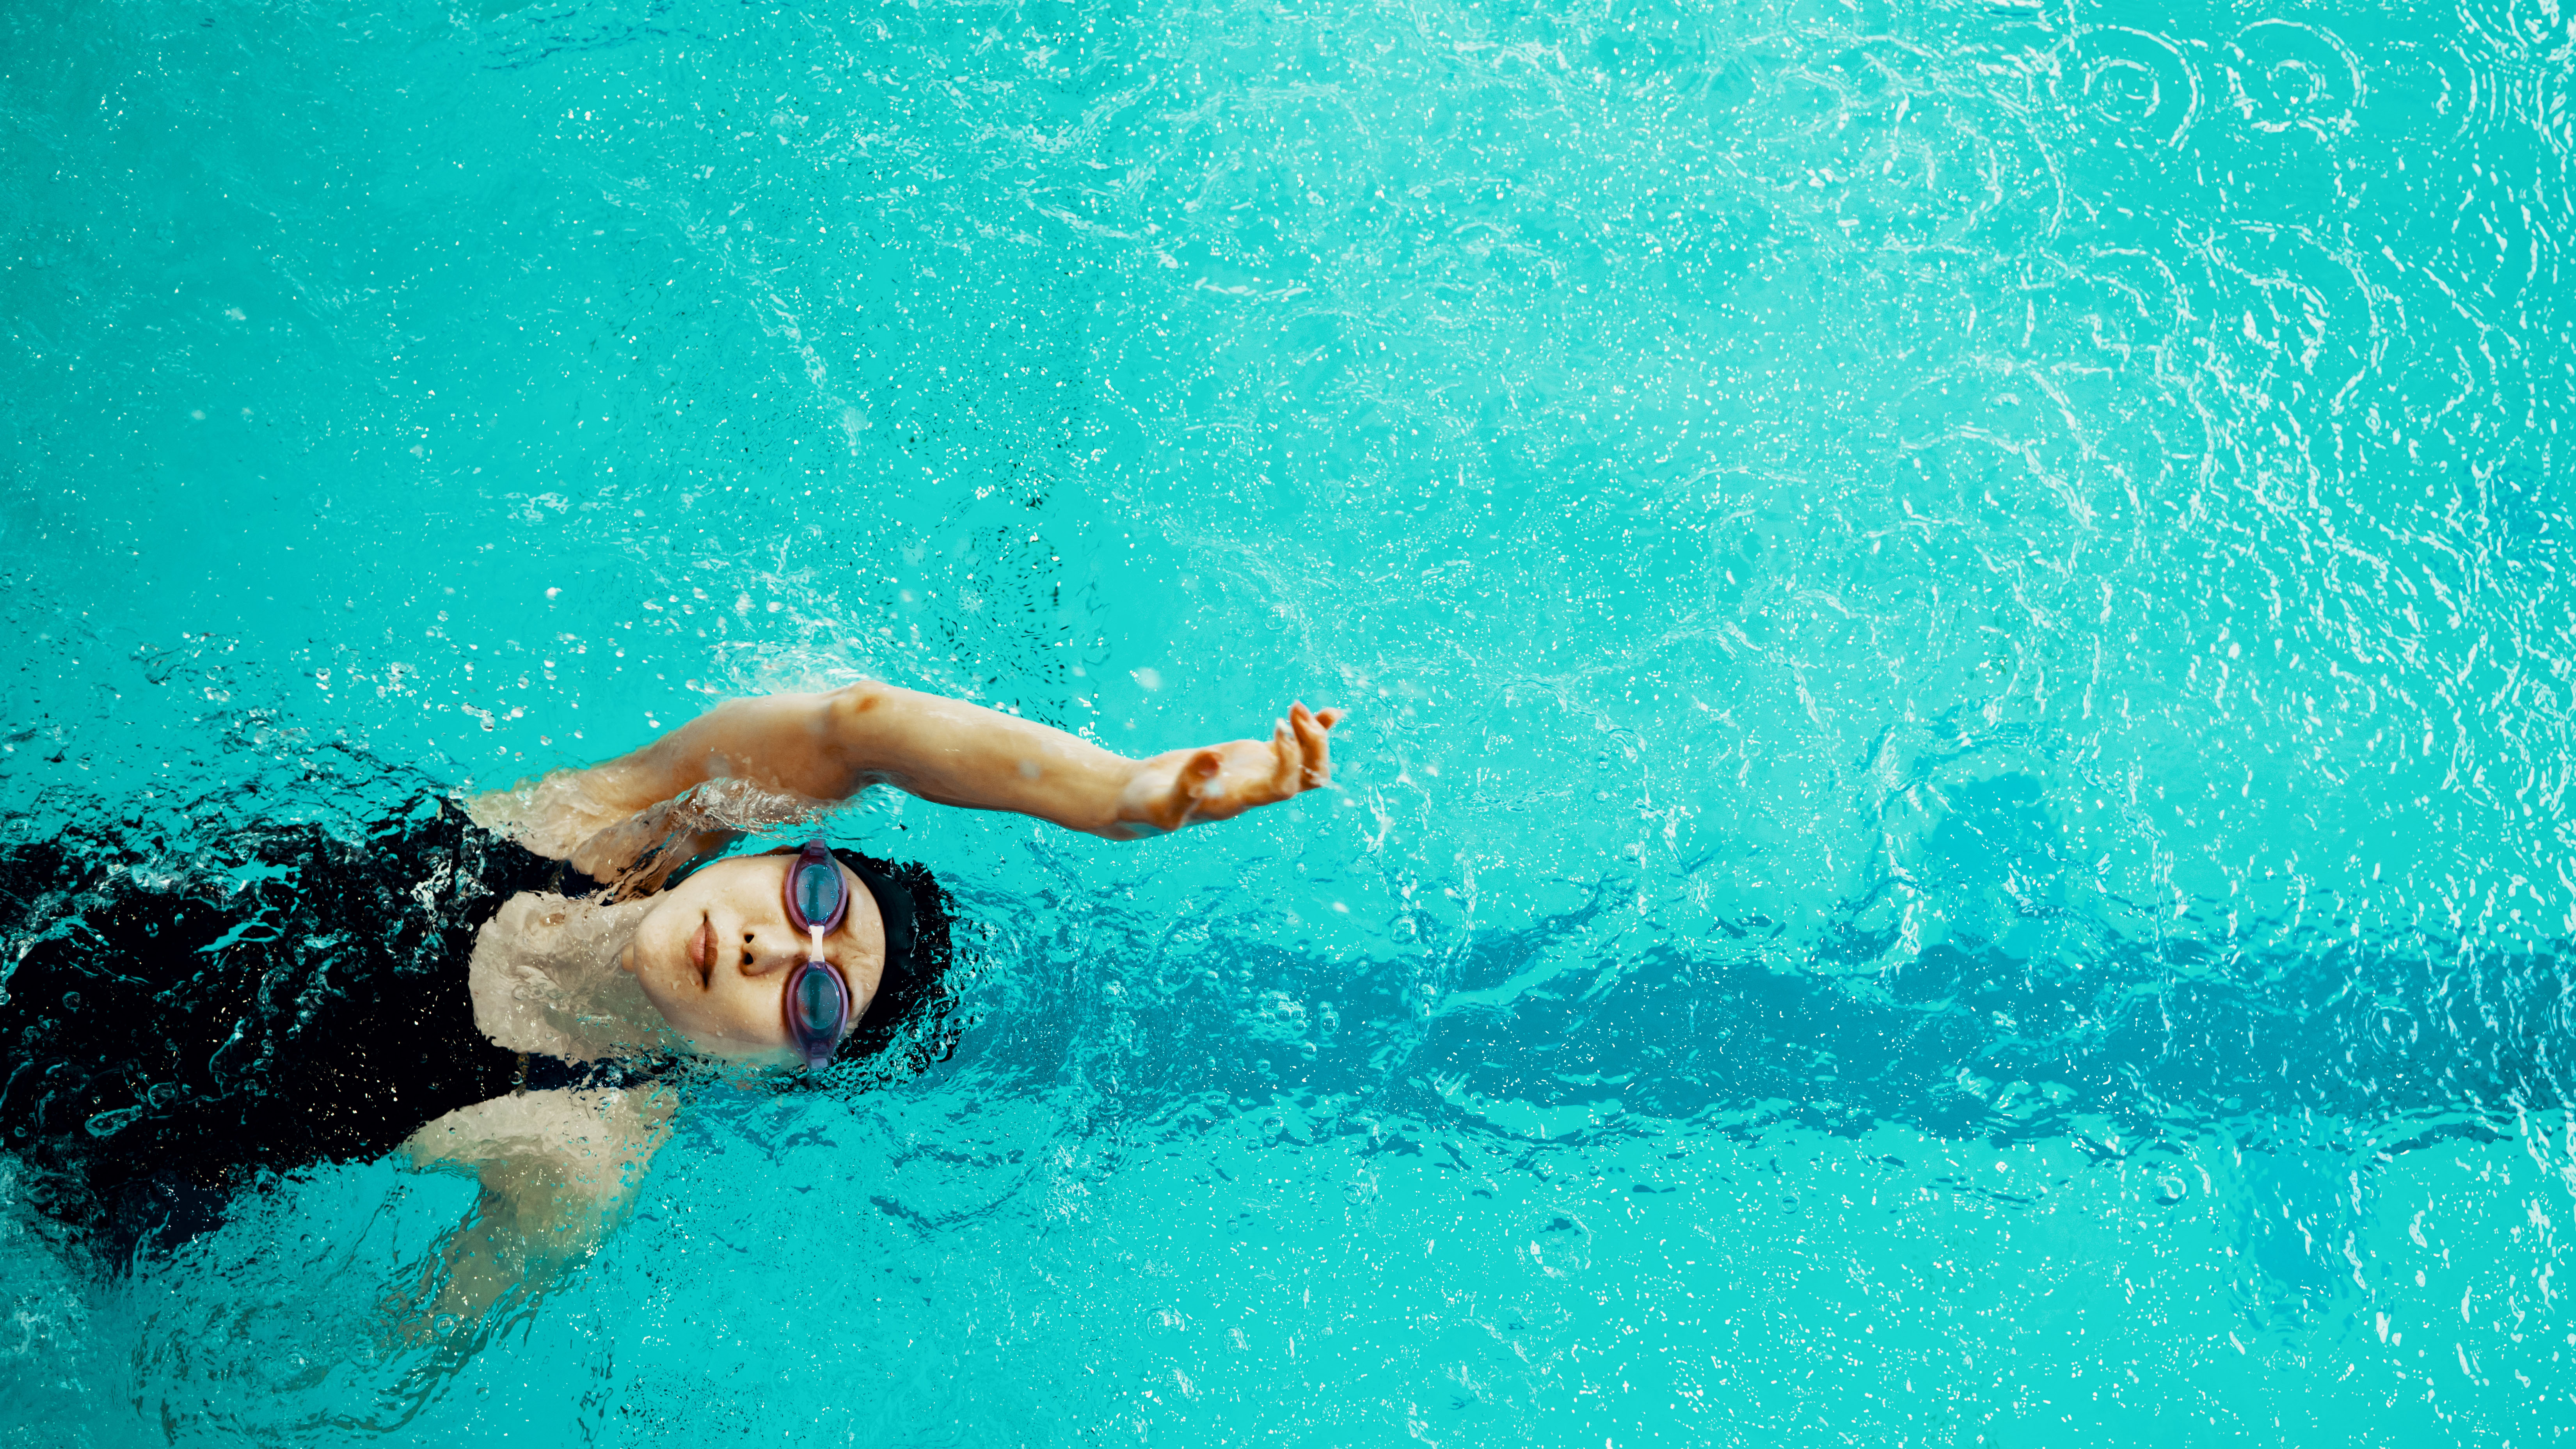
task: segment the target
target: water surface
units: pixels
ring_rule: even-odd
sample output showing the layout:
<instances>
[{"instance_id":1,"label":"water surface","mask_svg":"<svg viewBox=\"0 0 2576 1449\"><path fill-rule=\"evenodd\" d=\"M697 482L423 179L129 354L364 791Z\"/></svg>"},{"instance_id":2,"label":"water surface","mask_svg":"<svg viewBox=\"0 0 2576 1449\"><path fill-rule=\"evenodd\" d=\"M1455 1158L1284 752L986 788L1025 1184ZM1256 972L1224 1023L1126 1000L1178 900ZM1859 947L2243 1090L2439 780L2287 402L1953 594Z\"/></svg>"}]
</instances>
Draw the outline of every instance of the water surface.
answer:
<instances>
[{"instance_id":1,"label":"water surface","mask_svg":"<svg viewBox=\"0 0 2576 1449\"><path fill-rule=\"evenodd\" d=\"M1229 827L1131 848L884 799L841 816L838 837L937 868L967 911L974 1024L952 1063L887 1093L702 1098L599 1258L460 1362L380 1346L366 1315L470 1205L470 1188L377 1164L304 1174L170 1260L107 1270L12 1216L0 1257L10 1432L31 1442L1063 1443L2530 1444L2561 1435L2576 1344L2559 1272L2571 1197L2568 493L2571 17L2541 0L2420 7L1504 4L212 4L19 7L0 31L0 606L14 639L0 788L12 834L203 858L253 817L358 824L422 788L460 792L633 747L727 693L878 677L1010 707L1138 752L1256 730L1292 696L1347 706L1340 789Z\"/></svg>"}]
</instances>

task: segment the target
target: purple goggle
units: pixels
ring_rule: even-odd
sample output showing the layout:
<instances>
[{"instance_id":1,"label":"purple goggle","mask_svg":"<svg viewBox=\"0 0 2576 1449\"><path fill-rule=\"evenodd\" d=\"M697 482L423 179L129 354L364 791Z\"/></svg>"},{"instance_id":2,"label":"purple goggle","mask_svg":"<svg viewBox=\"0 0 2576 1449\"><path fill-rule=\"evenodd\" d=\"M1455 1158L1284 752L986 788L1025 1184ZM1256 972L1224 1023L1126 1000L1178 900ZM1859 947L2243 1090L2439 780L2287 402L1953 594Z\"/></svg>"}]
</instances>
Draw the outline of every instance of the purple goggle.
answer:
<instances>
[{"instance_id":1,"label":"purple goggle","mask_svg":"<svg viewBox=\"0 0 2576 1449\"><path fill-rule=\"evenodd\" d=\"M784 886L785 909L790 924L809 939L809 955L788 982L784 1006L786 1031L808 1070L818 1070L827 1064L851 1023L851 996L843 980L823 959L822 938L844 921L850 901L846 880L823 839L808 841L788 868Z\"/></svg>"}]
</instances>

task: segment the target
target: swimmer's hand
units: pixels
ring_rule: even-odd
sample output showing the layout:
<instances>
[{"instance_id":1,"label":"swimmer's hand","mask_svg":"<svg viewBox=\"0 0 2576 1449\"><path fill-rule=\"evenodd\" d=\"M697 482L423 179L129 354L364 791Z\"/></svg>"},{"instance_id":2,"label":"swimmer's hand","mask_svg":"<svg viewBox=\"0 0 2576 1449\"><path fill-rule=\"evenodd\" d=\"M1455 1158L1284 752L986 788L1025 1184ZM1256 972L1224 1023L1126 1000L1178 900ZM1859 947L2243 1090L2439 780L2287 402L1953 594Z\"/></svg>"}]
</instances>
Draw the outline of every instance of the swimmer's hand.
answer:
<instances>
[{"instance_id":1,"label":"swimmer's hand","mask_svg":"<svg viewBox=\"0 0 2576 1449\"><path fill-rule=\"evenodd\" d=\"M1116 802L1115 825L1104 835L1130 839L1177 830L1192 824L1225 819L1330 783L1329 731L1344 715L1338 708L1313 711L1297 702L1267 740L1238 740L1210 746L1172 751L1137 761Z\"/></svg>"}]
</instances>

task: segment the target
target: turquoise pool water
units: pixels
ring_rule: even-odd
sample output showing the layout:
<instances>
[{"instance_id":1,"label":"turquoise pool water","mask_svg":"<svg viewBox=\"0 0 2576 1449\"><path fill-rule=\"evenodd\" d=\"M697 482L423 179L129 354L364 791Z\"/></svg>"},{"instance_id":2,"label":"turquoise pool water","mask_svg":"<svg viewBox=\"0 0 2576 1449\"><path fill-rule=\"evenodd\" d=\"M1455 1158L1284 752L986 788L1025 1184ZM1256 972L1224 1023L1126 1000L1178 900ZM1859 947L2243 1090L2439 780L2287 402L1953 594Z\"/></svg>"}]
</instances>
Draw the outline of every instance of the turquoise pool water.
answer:
<instances>
[{"instance_id":1,"label":"turquoise pool water","mask_svg":"<svg viewBox=\"0 0 2576 1449\"><path fill-rule=\"evenodd\" d=\"M1339 790L1231 827L1129 848L888 799L842 817L842 839L933 864L964 904L974 1024L950 1064L883 1094L702 1099L598 1259L462 1357L384 1347L369 1315L470 1206L470 1187L377 1163L299 1176L171 1259L105 1272L10 1208L0 1223L0 1423L25 1443L2364 1445L2558 1443L2572 1421L2569 760L2569 230L2576 16L2548 0L2287 9L1934 3L1580 4L274 4L16 5L0 18L0 593L11 649L0 784L9 830L189 850L260 816L352 823L423 786L457 792L631 747L725 693L876 676L1007 705L1138 751L1257 728L1290 696L1349 705Z\"/></svg>"}]
</instances>

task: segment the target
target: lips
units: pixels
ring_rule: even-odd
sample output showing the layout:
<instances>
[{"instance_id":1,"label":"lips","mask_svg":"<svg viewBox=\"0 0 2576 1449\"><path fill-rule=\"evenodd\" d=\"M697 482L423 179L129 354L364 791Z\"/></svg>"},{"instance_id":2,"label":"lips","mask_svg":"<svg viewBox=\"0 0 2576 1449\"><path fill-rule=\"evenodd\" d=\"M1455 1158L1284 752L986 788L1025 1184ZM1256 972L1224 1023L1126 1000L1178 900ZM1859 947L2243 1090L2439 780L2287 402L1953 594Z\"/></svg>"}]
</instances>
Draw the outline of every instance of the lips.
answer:
<instances>
[{"instance_id":1,"label":"lips","mask_svg":"<svg viewBox=\"0 0 2576 1449\"><path fill-rule=\"evenodd\" d=\"M712 922L703 919L699 928L690 938L687 957L703 978L709 974L712 958Z\"/></svg>"}]
</instances>

